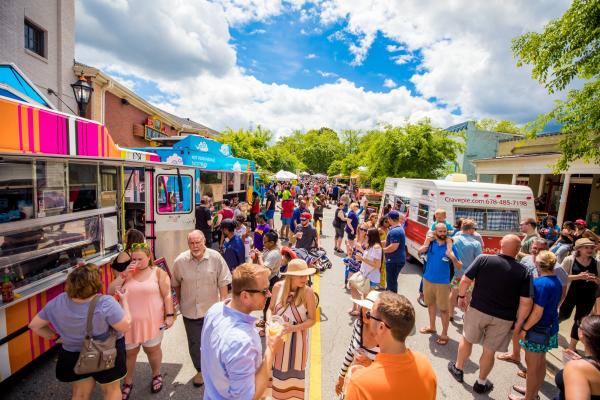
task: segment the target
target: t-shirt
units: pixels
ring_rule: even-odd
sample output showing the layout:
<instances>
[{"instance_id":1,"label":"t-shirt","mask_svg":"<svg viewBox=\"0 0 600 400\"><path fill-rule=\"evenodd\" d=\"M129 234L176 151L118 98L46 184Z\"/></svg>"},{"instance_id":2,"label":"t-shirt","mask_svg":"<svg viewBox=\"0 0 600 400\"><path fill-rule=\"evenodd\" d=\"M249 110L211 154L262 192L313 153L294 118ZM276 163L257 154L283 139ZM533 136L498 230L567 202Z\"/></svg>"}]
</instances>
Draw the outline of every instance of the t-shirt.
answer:
<instances>
[{"instance_id":1,"label":"t-shirt","mask_svg":"<svg viewBox=\"0 0 600 400\"><path fill-rule=\"evenodd\" d=\"M195 229L203 231L211 230L211 228L208 224L209 221L211 221L212 217L209 207L200 206L195 209Z\"/></svg>"},{"instance_id":2,"label":"t-shirt","mask_svg":"<svg viewBox=\"0 0 600 400\"><path fill-rule=\"evenodd\" d=\"M447 258L445 254L447 249L446 243L439 244L437 240L433 240L430 245L428 250L427 257L426 267L424 271L423 278L432 283L439 284L449 284L452 278L452 272L453 268L451 260ZM457 250L455 246L452 246L452 251L457 258L458 258Z\"/></svg>"},{"instance_id":3,"label":"t-shirt","mask_svg":"<svg viewBox=\"0 0 600 400\"><path fill-rule=\"evenodd\" d=\"M223 208L217 213L221 215L222 215L222 219L233 219L234 215L234 211L232 209L228 208Z\"/></svg>"},{"instance_id":4,"label":"t-shirt","mask_svg":"<svg viewBox=\"0 0 600 400\"><path fill-rule=\"evenodd\" d=\"M245 249L244 244L240 237L234 234L231 239L224 241L224 251L223 256L231 272L238 266L245 262Z\"/></svg>"},{"instance_id":5,"label":"t-shirt","mask_svg":"<svg viewBox=\"0 0 600 400\"><path fill-rule=\"evenodd\" d=\"M558 307L562 294L562 285L556 276L541 276L533 280L534 294L534 304L538 305L544 308L544 309L541 319L535 324L544 327L552 326L551 334L557 334L559 329L558 322Z\"/></svg>"},{"instance_id":6,"label":"t-shirt","mask_svg":"<svg viewBox=\"0 0 600 400\"><path fill-rule=\"evenodd\" d=\"M347 225L346 224L345 230L348 234L349 233L357 234L357 230L359 222L359 218L355 212L351 210L350 212L349 210L347 217L350 221L351 227L352 225L353 230Z\"/></svg>"},{"instance_id":7,"label":"t-shirt","mask_svg":"<svg viewBox=\"0 0 600 400\"><path fill-rule=\"evenodd\" d=\"M53 299L48 302L38 315L42 319L51 323L60 335L63 342L62 346L66 350L72 352L80 352L82 347L86 332L86 327L87 315L90 302L81 303L77 303L70 299L68 294L63 292ZM109 326L118 323L123 319L125 314L119 303L112 296L102 295L97 302L92 319L92 334L95 339L102 340L106 339L108 335ZM117 332L118 337L123 337L122 333Z\"/></svg>"},{"instance_id":8,"label":"t-shirt","mask_svg":"<svg viewBox=\"0 0 600 400\"><path fill-rule=\"evenodd\" d=\"M270 230L270 226L267 224L258 224L255 229L254 234L254 246L257 250L262 251L263 249L263 240L265 233L266 233Z\"/></svg>"},{"instance_id":9,"label":"t-shirt","mask_svg":"<svg viewBox=\"0 0 600 400\"><path fill-rule=\"evenodd\" d=\"M235 229L235 235L239 236L242 240L244 244L244 256L246 259L249 255L251 248L251 240L249 236L247 236L244 240L243 236L247 233L248 227L247 229L246 225L243 224L241 225Z\"/></svg>"},{"instance_id":10,"label":"t-shirt","mask_svg":"<svg viewBox=\"0 0 600 400\"><path fill-rule=\"evenodd\" d=\"M380 280L380 268L375 268L367 264L363 261L361 264L361 268L360 270L363 274L363 275L368 277L370 281L379 284ZM376 245L363 252L362 258L371 261L378 260L382 260L382 248L378 245Z\"/></svg>"},{"instance_id":11,"label":"t-shirt","mask_svg":"<svg viewBox=\"0 0 600 400\"><path fill-rule=\"evenodd\" d=\"M431 400L436 399L437 379L436 374L429 360L420 353L408 350L402 354L389 354L379 353L372 364L368 367L355 372L350 379L345 400L372 400L395 399L403 398L408 399Z\"/></svg>"},{"instance_id":12,"label":"t-shirt","mask_svg":"<svg viewBox=\"0 0 600 400\"><path fill-rule=\"evenodd\" d=\"M270 280L279 275L282 262L282 257L280 252L280 248L277 247L272 250L265 250L263 253L263 261L265 266L271 270L270 274L269 279Z\"/></svg>"},{"instance_id":13,"label":"t-shirt","mask_svg":"<svg viewBox=\"0 0 600 400\"><path fill-rule=\"evenodd\" d=\"M406 262L405 243L406 239L404 230L401 226L397 226L390 229L387 236L386 241L386 247L393 243L399 243L398 248L393 252L389 253L385 253L386 263L398 263L403 264Z\"/></svg>"},{"instance_id":14,"label":"t-shirt","mask_svg":"<svg viewBox=\"0 0 600 400\"><path fill-rule=\"evenodd\" d=\"M300 224L296 226L295 233L302 233L301 237L296 241L295 247L299 248L303 248L309 250L312 248L316 247L316 237L317 235L316 230L310 223L305 227Z\"/></svg>"},{"instance_id":15,"label":"t-shirt","mask_svg":"<svg viewBox=\"0 0 600 400\"><path fill-rule=\"evenodd\" d=\"M268 195L267 198L268 208L266 209L271 210L275 210L276 206L276 197L273 195Z\"/></svg>"},{"instance_id":16,"label":"t-shirt","mask_svg":"<svg viewBox=\"0 0 600 400\"><path fill-rule=\"evenodd\" d=\"M445 224L449 235L453 233L455 229L453 225L446 221L441 222L444 223ZM434 231L437 224L440 223L440 222L434 221L432 225L430 230L433 232Z\"/></svg>"},{"instance_id":17,"label":"t-shirt","mask_svg":"<svg viewBox=\"0 0 600 400\"><path fill-rule=\"evenodd\" d=\"M459 260L463 263L462 268L455 270L454 277L462 277L466 269L470 266L477 256L482 255L482 246L479 240L474 235L464 234L456 235L453 239L455 248L456 248Z\"/></svg>"},{"instance_id":18,"label":"t-shirt","mask_svg":"<svg viewBox=\"0 0 600 400\"><path fill-rule=\"evenodd\" d=\"M531 278L525 267L511 257L501 254L496 255L479 255L464 273L468 278L475 281L472 297L470 305L476 309L491 316L511 321L516 320L516 316L519 305L520 297L531 297Z\"/></svg>"},{"instance_id":19,"label":"t-shirt","mask_svg":"<svg viewBox=\"0 0 600 400\"><path fill-rule=\"evenodd\" d=\"M532 278L536 278L539 277L539 272L537 268L534 263L533 256L531 255L527 255L520 260L521 264L525 266ZM561 265L557 262L554 267L553 271L555 275L560 281L562 286L568 286L568 274Z\"/></svg>"},{"instance_id":20,"label":"t-shirt","mask_svg":"<svg viewBox=\"0 0 600 400\"><path fill-rule=\"evenodd\" d=\"M294 210L294 201L291 199L287 200L282 201L282 212L281 217L284 218L292 218L292 217Z\"/></svg>"}]
</instances>

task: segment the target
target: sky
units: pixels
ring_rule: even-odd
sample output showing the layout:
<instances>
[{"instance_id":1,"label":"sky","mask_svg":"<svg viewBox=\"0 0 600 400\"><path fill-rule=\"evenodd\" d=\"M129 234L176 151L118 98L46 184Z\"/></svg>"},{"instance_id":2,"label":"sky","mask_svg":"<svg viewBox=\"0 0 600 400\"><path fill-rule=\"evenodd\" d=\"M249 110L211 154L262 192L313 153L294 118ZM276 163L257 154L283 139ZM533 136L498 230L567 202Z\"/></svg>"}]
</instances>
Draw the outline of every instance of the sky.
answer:
<instances>
[{"instance_id":1,"label":"sky","mask_svg":"<svg viewBox=\"0 0 600 400\"><path fill-rule=\"evenodd\" d=\"M155 105L183 117L187 117L217 130L264 127L281 136L298 129L303 130L323 127L368 130L387 124L397 125L429 118L435 126L445 127L468 120L485 118L508 119L522 124L551 109L555 100L563 98L565 93L550 94L531 77L531 66L517 67L511 48L511 39L528 31L541 31L549 21L562 15L571 2L564 0L444 0L135 0L76 0L76 60L101 69Z\"/></svg>"}]
</instances>

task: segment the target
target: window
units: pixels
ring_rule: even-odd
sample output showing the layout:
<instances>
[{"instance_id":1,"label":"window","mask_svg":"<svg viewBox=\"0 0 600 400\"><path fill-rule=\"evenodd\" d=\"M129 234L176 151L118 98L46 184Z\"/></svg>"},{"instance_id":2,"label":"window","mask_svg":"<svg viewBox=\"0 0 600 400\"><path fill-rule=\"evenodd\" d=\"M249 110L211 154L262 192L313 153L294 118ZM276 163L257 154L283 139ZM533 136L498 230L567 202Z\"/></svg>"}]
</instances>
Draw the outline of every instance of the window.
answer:
<instances>
[{"instance_id":1,"label":"window","mask_svg":"<svg viewBox=\"0 0 600 400\"><path fill-rule=\"evenodd\" d=\"M227 186L226 192L229 193L234 191L234 174L232 173L226 173L226 184L227 182L226 188Z\"/></svg>"},{"instance_id":2,"label":"window","mask_svg":"<svg viewBox=\"0 0 600 400\"><path fill-rule=\"evenodd\" d=\"M477 224L477 228L482 231L511 232L519 232L519 220L520 222L519 210L492 209L478 208L456 207L454 210L456 219L461 218L469 218L474 220Z\"/></svg>"},{"instance_id":3,"label":"window","mask_svg":"<svg viewBox=\"0 0 600 400\"><path fill-rule=\"evenodd\" d=\"M117 204L117 167L109 166L102 166L100 169L100 207L115 207Z\"/></svg>"},{"instance_id":4,"label":"window","mask_svg":"<svg viewBox=\"0 0 600 400\"><path fill-rule=\"evenodd\" d=\"M158 175L157 179L158 183L157 197L158 211L159 214L173 214L190 213L192 209L192 185L193 181L191 176L185 175L181 175L181 186L179 183L179 177L176 175Z\"/></svg>"},{"instance_id":5,"label":"window","mask_svg":"<svg viewBox=\"0 0 600 400\"><path fill-rule=\"evenodd\" d=\"M218 184L222 183L222 174L220 173L206 172L201 172L200 175L200 182L204 184Z\"/></svg>"},{"instance_id":6,"label":"window","mask_svg":"<svg viewBox=\"0 0 600 400\"><path fill-rule=\"evenodd\" d=\"M25 19L24 28L24 44L25 48L43 57L46 57L45 50L45 32L41 29Z\"/></svg>"},{"instance_id":7,"label":"window","mask_svg":"<svg viewBox=\"0 0 600 400\"><path fill-rule=\"evenodd\" d=\"M400 196L396 196L395 199L395 204L394 208L399 211L403 213L407 212L410 205L410 199L406 197Z\"/></svg>"},{"instance_id":8,"label":"window","mask_svg":"<svg viewBox=\"0 0 600 400\"><path fill-rule=\"evenodd\" d=\"M28 161L24 162L18 161L0 161L0 223L4 223L31 218L33 217L33 171L32 162Z\"/></svg>"},{"instance_id":9,"label":"window","mask_svg":"<svg viewBox=\"0 0 600 400\"><path fill-rule=\"evenodd\" d=\"M419 202L418 209L417 221L422 224L428 225L429 209L429 205L428 205L420 203Z\"/></svg>"},{"instance_id":10,"label":"window","mask_svg":"<svg viewBox=\"0 0 600 400\"><path fill-rule=\"evenodd\" d=\"M145 177L143 168L125 168L124 177L124 197L126 203L145 203L145 196L144 179Z\"/></svg>"},{"instance_id":11,"label":"window","mask_svg":"<svg viewBox=\"0 0 600 400\"><path fill-rule=\"evenodd\" d=\"M95 209L97 208L98 166L94 164L85 164L69 163L69 206L73 212Z\"/></svg>"},{"instance_id":12,"label":"window","mask_svg":"<svg viewBox=\"0 0 600 400\"><path fill-rule=\"evenodd\" d=\"M67 213L66 186L66 163L58 161L36 161L36 168L37 196L38 213L38 217L58 215Z\"/></svg>"}]
</instances>

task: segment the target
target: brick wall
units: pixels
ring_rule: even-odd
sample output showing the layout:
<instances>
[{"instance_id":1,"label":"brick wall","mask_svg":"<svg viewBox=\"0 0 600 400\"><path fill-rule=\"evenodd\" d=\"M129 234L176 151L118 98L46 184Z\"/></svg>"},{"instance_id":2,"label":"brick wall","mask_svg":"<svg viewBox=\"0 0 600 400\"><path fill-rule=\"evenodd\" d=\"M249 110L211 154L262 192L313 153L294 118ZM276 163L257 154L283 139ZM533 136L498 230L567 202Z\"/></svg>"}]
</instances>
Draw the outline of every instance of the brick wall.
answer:
<instances>
[{"instance_id":1,"label":"brick wall","mask_svg":"<svg viewBox=\"0 0 600 400\"><path fill-rule=\"evenodd\" d=\"M144 147L148 146L148 142L144 138L133 135L134 124L144 124L148 116L148 114L138 109L131 105L123 105L120 98L109 92L105 92L105 125L108 129L115 143L123 147Z\"/></svg>"}]
</instances>

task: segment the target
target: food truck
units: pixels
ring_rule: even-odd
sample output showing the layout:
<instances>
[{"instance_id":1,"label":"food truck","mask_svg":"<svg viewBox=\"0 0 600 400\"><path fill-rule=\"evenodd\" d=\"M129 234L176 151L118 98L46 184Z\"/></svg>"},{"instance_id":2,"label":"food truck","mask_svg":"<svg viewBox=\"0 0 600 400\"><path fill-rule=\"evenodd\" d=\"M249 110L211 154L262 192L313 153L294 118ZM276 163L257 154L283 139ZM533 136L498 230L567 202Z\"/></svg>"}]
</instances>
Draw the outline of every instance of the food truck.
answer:
<instances>
[{"instance_id":1,"label":"food truck","mask_svg":"<svg viewBox=\"0 0 600 400\"><path fill-rule=\"evenodd\" d=\"M493 254L499 251L501 238L508 233L520 233L520 221L527 218L535 218L534 195L528 186L470 182L466 182L466 176L455 175L443 180L387 178L384 187L383 206L391 204L393 208L405 214L407 218L405 228L407 253L418 260L417 250L424 243L427 233L435 220L434 215L436 209L444 209L447 214L447 221L453 224L459 218L471 218L477 223L477 230L482 236L484 244L484 253Z\"/></svg>"}]
</instances>

